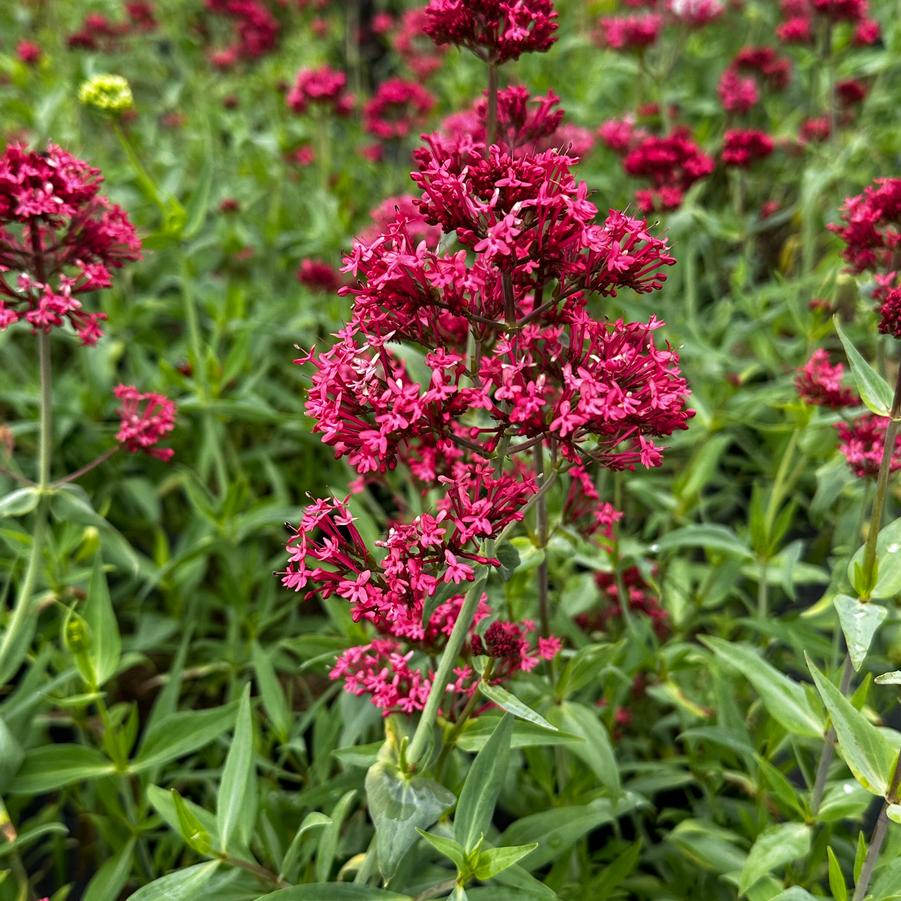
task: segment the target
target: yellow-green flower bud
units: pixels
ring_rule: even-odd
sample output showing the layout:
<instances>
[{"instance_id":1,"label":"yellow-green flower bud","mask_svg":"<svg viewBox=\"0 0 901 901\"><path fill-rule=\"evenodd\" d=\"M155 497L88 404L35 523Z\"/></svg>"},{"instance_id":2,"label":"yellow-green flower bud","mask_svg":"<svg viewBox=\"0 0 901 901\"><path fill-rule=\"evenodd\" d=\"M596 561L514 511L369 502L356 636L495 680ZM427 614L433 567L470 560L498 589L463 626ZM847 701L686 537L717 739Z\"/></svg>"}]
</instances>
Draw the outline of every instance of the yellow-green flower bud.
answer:
<instances>
[{"instance_id":1,"label":"yellow-green flower bud","mask_svg":"<svg viewBox=\"0 0 901 901\"><path fill-rule=\"evenodd\" d=\"M105 112L120 113L132 108L134 104L132 92L128 81L122 76L111 74L98 74L82 83L79 89L79 100L82 104Z\"/></svg>"}]
</instances>

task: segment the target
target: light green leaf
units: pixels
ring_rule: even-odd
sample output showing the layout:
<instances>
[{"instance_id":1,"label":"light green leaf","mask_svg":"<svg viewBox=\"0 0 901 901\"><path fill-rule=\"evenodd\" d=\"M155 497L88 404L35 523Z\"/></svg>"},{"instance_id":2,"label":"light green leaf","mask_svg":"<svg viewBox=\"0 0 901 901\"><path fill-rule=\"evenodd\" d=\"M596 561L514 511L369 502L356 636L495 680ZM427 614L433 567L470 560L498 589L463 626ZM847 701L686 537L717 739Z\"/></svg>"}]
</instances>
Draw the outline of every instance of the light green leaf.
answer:
<instances>
[{"instance_id":1,"label":"light green leaf","mask_svg":"<svg viewBox=\"0 0 901 901\"><path fill-rule=\"evenodd\" d=\"M896 804L891 804L886 807L886 814L889 820L898 824L901 824L901 804L895 803Z\"/></svg>"},{"instance_id":2,"label":"light green leaf","mask_svg":"<svg viewBox=\"0 0 901 901\"><path fill-rule=\"evenodd\" d=\"M830 716L837 735L839 751L857 781L869 792L884 797L887 791L890 777L897 753L882 733L866 719L864 715L855 709L848 699L818 670L809 657L805 654L809 669Z\"/></svg>"},{"instance_id":3,"label":"light green leaf","mask_svg":"<svg viewBox=\"0 0 901 901\"><path fill-rule=\"evenodd\" d=\"M601 784L614 794L620 793L621 787L618 769L611 742L607 731L598 714L584 705L576 702L565 701L550 711L549 716L550 721L562 730L581 736L585 740L581 743L574 744L569 748L570 752L581 759L594 772Z\"/></svg>"},{"instance_id":4,"label":"light green leaf","mask_svg":"<svg viewBox=\"0 0 901 901\"><path fill-rule=\"evenodd\" d=\"M845 350L851 369L852 378L864 404L874 413L879 416L888 417L891 411L893 396L892 390L888 384L864 359L844 333L837 315L833 317L834 326Z\"/></svg>"},{"instance_id":5,"label":"light green leaf","mask_svg":"<svg viewBox=\"0 0 901 901\"><path fill-rule=\"evenodd\" d=\"M0 716L0 794L5 792L18 771L25 755L19 742L8 726L4 718Z\"/></svg>"},{"instance_id":6,"label":"light green leaf","mask_svg":"<svg viewBox=\"0 0 901 901\"><path fill-rule=\"evenodd\" d=\"M236 704L228 704L211 710L177 712L166 716L155 723L144 738L138 755L129 767L134 772L142 772L198 750L224 733L234 721Z\"/></svg>"},{"instance_id":7,"label":"light green leaf","mask_svg":"<svg viewBox=\"0 0 901 901\"><path fill-rule=\"evenodd\" d=\"M598 827L630 812L644 802L640 796L626 791L619 799L599 798L586 805L561 807L527 816L513 823L500 837L499 844L503 846L520 845L539 841L539 846L523 860L524 869L531 871L550 863L564 853L581 838Z\"/></svg>"},{"instance_id":8,"label":"light green leaf","mask_svg":"<svg viewBox=\"0 0 901 901\"><path fill-rule=\"evenodd\" d=\"M209 833L203 825L198 815L193 811L175 788L170 788L169 792L177 820L177 832L189 847L201 854L208 856L212 846Z\"/></svg>"},{"instance_id":9,"label":"light green leaf","mask_svg":"<svg viewBox=\"0 0 901 901\"><path fill-rule=\"evenodd\" d=\"M299 885L257 897L256 901L412 901L410 896L368 886L341 882L343 883L324 883Z\"/></svg>"},{"instance_id":10,"label":"light green leaf","mask_svg":"<svg viewBox=\"0 0 901 901\"><path fill-rule=\"evenodd\" d=\"M75 744L57 744L29 750L9 790L12 794L37 794L59 788L74 783L109 775L115 771L113 764L102 754L93 748Z\"/></svg>"},{"instance_id":11,"label":"light green leaf","mask_svg":"<svg viewBox=\"0 0 901 901\"><path fill-rule=\"evenodd\" d=\"M0 844L0 860L11 854L19 852L34 843L46 837L54 835L68 836L68 830L62 823L48 823L18 832L16 839L12 841L5 841Z\"/></svg>"},{"instance_id":12,"label":"light green leaf","mask_svg":"<svg viewBox=\"0 0 901 901\"><path fill-rule=\"evenodd\" d=\"M456 799L454 795L438 783L420 776L407 777L394 765L386 761L377 761L366 774L365 783L369 812L376 829L377 849L380 870L386 879L393 874L404 855L417 838L417 828L428 829Z\"/></svg>"},{"instance_id":13,"label":"light green leaf","mask_svg":"<svg viewBox=\"0 0 901 901\"><path fill-rule=\"evenodd\" d=\"M855 671L859 671L866 657L874 635L888 614L888 609L877 604L866 603L844 594L839 594L834 599L834 605L837 611L851 660Z\"/></svg>"},{"instance_id":14,"label":"light green leaf","mask_svg":"<svg viewBox=\"0 0 901 901\"><path fill-rule=\"evenodd\" d=\"M12 491L0 499L0 518L22 516L34 510L37 506L40 496L35 487L22 487Z\"/></svg>"},{"instance_id":15,"label":"light green leaf","mask_svg":"<svg viewBox=\"0 0 901 901\"><path fill-rule=\"evenodd\" d=\"M848 897L847 886L839 863L831 847L827 847L828 865L828 876L830 891L832 892L834 901L847 901Z\"/></svg>"},{"instance_id":16,"label":"light green leaf","mask_svg":"<svg viewBox=\"0 0 901 901\"><path fill-rule=\"evenodd\" d=\"M252 659L262 703L266 713L271 721L279 739L283 744L288 738L291 727L291 715L285 695L270 657L258 643L254 642L252 648Z\"/></svg>"},{"instance_id":17,"label":"light green leaf","mask_svg":"<svg viewBox=\"0 0 901 901\"><path fill-rule=\"evenodd\" d=\"M453 839L440 835L427 832L421 829L417 829L418 834L437 851L452 862L460 875L466 872L468 868L467 857L467 852L461 844Z\"/></svg>"},{"instance_id":18,"label":"light green leaf","mask_svg":"<svg viewBox=\"0 0 901 901\"><path fill-rule=\"evenodd\" d=\"M225 763L217 798L217 824L221 851L227 852L233 828L240 822L245 826L241 837L246 841L249 837L253 826L246 803L254 777L253 756L253 727L250 698L250 685L246 684L240 700L233 737Z\"/></svg>"},{"instance_id":19,"label":"light green leaf","mask_svg":"<svg viewBox=\"0 0 901 901\"><path fill-rule=\"evenodd\" d=\"M474 872L475 877L483 882L493 878L528 855L538 847L538 842L533 842L525 845L485 849L480 854Z\"/></svg>"},{"instance_id":20,"label":"light green leaf","mask_svg":"<svg viewBox=\"0 0 901 901\"><path fill-rule=\"evenodd\" d=\"M752 847L742 868L739 880L739 893L744 894L761 878L771 872L805 856L809 853L811 841L811 828L803 823L785 823L769 828L760 834Z\"/></svg>"},{"instance_id":21,"label":"light green leaf","mask_svg":"<svg viewBox=\"0 0 901 901\"><path fill-rule=\"evenodd\" d=\"M528 747L550 746L559 744L572 745L581 743L583 739L579 736L559 731L554 732L517 718L514 722L511 743L513 749ZM487 713L476 718L471 718L458 738L456 744L458 748L469 753L475 753L485 746L501 717Z\"/></svg>"},{"instance_id":22,"label":"light green leaf","mask_svg":"<svg viewBox=\"0 0 901 901\"><path fill-rule=\"evenodd\" d=\"M358 790L352 789L344 794L335 805L329 817L329 821L318 839L315 867L315 876L318 882L324 882L328 879L335 857L343 823L346 817L351 804L356 796Z\"/></svg>"},{"instance_id":23,"label":"light green leaf","mask_svg":"<svg viewBox=\"0 0 901 901\"><path fill-rule=\"evenodd\" d=\"M881 685L892 684L901 685L901 670L897 670L892 672L879 675L875 678L875 682Z\"/></svg>"},{"instance_id":24,"label":"light green leaf","mask_svg":"<svg viewBox=\"0 0 901 901\"><path fill-rule=\"evenodd\" d=\"M481 680L478 685L479 691L488 699L503 709L517 717L554 732L558 729L550 723L539 714L506 689L498 685L492 685Z\"/></svg>"},{"instance_id":25,"label":"light green leaf","mask_svg":"<svg viewBox=\"0 0 901 901\"><path fill-rule=\"evenodd\" d=\"M88 596L83 609L83 615L90 630L90 641L87 652L94 673L95 687L101 687L117 670L121 653L121 640L116 617L111 600L101 557L99 552L95 557L88 589Z\"/></svg>"},{"instance_id":26,"label":"light green leaf","mask_svg":"<svg viewBox=\"0 0 901 901\"><path fill-rule=\"evenodd\" d=\"M196 901L204 895L198 893L209 881L220 865L220 861L213 860L176 871L156 880L129 896L129 901Z\"/></svg>"},{"instance_id":27,"label":"light green leaf","mask_svg":"<svg viewBox=\"0 0 901 901\"><path fill-rule=\"evenodd\" d=\"M116 855L106 860L89 882L82 901L117 901L129 876L134 853L135 839L131 838Z\"/></svg>"},{"instance_id":28,"label":"light green leaf","mask_svg":"<svg viewBox=\"0 0 901 901\"><path fill-rule=\"evenodd\" d=\"M216 822L213 814L189 799L182 798L175 789L167 790L155 785L149 785L146 791L147 799L156 811L174 832L178 834L187 842L191 839L196 846L204 846L206 850L217 845Z\"/></svg>"},{"instance_id":29,"label":"light green leaf","mask_svg":"<svg viewBox=\"0 0 901 901\"><path fill-rule=\"evenodd\" d=\"M753 686L767 710L788 732L813 738L821 738L824 731L823 717L812 706L802 685L785 676L764 660L752 649L745 645L727 642L711 636L701 636L701 641L709 647L723 663L738 670Z\"/></svg>"},{"instance_id":30,"label":"light green leaf","mask_svg":"<svg viewBox=\"0 0 901 901\"><path fill-rule=\"evenodd\" d=\"M652 552L666 552L685 547L698 547L752 560L754 556L749 547L737 537L733 531L721 525L712 524L710 525L690 525L669 532L651 548Z\"/></svg>"},{"instance_id":31,"label":"light green leaf","mask_svg":"<svg viewBox=\"0 0 901 901\"><path fill-rule=\"evenodd\" d=\"M496 802L506 775L510 756L510 747L514 718L509 714L505 714L500 721L489 739L469 768L460 796L454 817L454 834L457 842L468 852L472 851L483 835L488 832Z\"/></svg>"},{"instance_id":32,"label":"light green leaf","mask_svg":"<svg viewBox=\"0 0 901 901\"><path fill-rule=\"evenodd\" d=\"M876 584L870 590L869 597L879 599L895 599L901 592L901 517L883 527L877 538L877 550L876 554L877 572ZM848 565L848 578L858 591L863 587L856 585L855 572L862 570L865 553L865 546L861 546Z\"/></svg>"},{"instance_id":33,"label":"light green leaf","mask_svg":"<svg viewBox=\"0 0 901 901\"><path fill-rule=\"evenodd\" d=\"M279 876L290 882L294 879L293 869L298 860L303 836L309 831L329 825L332 821L329 817L319 811L313 811L305 816L284 856L280 869Z\"/></svg>"}]
</instances>

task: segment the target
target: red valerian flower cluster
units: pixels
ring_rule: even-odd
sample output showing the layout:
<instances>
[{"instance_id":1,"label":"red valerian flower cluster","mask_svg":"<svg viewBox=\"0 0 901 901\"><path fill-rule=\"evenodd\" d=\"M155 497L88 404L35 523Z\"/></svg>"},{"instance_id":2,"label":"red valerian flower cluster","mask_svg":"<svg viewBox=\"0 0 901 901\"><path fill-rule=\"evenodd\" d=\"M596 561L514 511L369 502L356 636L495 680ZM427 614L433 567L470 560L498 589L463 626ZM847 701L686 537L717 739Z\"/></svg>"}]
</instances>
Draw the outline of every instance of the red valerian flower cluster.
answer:
<instances>
[{"instance_id":1,"label":"red valerian flower cluster","mask_svg":"<svg viewBox=\"0 0 901 901\"><path fill-rule=\"evenodd\" d=\"M370 134L383 141L405 138L420 127L435 104L435 99L427 90L417 83L398 78L394 78L381 83L363 108L364 128Z\"/></svg>"},{"instance_id":2,"label":"red valerian flower cluster","mask_svg":"<svg viewBox=\"0 0 901 901\"><path fill-rule=\"evenodd\" d=\"M600 20L597 38L600 44L615 50L641 50L655 43L660 35L663 23L662 16L653 13L652 14L616 17L605 17Z\"/></svg>"},{"instance_id":3,"label":"red valerian flower cluster","mask_svg":"<svg viewBox=\"0 0 901 901\"><path fill-rule=\"evenodd\" d=\"M774 150L774 141L770 136L763 132L751 129L734 129L726 132L724 136L723 148L720 157L724 165L740 168L748 168L755 162L764 159L772 154Z\"/></svg>"},{"instance_id":4,"label":"red valerian flower cluster","mask_svg":"<svg viewBox=\"0 0 901 901\"><path fill-rule=\"evenodd\" d=\"M125 212L99 193L103 178L99 171L53 144L43 153L28 150L20 145L9 145L0 159L0 331L21 320L46 333L68 322L85 344L94 344L103 335L100 326L106 314L85 312L81 296L111 286L111 270L141 258L140 241Z\"/></svg>"},{"instance_id":5,"label":"red valerian flower cluster","mask_svg":"<svg viewBox=\"0 0 901 901\"><path fill-rule=\"evenodd\" d=\"M873 298L879 305L880 321L879 328L881 332L901 338L898 313L899 301L899 272L901 265L901 178L883 178L868 186L863 193L846 199L841 211L841 223L828 226L845 244L843 255L853 273L871 272L874 276Z\"/></svg>"},{"instance_id":6,"label":"red valerian flower cluster","mask_svg":"<svg viewBox=\"0 0 901 901\"><path fill-rule=\"evenodd\" d=\"M464 47L489 63L498 64L517 59L525 52L543 52L548 50L555 40L557 14L551 0L431 0L425 10L426 16L424 31L440 46L449 44Z\"/></svg>"},{"instance_id":7,"label":"red valerian flower cluster","mask_svg":"<svg viewBox=\"0 0 901 901\"><path fill-rule=\"evenodd\" d=\"M403 14L394 33L392 42L395 50L413 74L422 81L428 78L441 66L441 58L444 48L438 47L428 37L425 32L425 26L429 20L426 8L412 8Z\"/></svg>"},{"instance_id":8,"label":"red valerian flower cluster","mask_svg":"<svg viewBox=\"0 0 901 901\"><path fill-rule=\"evenodd\" d=\"M638 141L629 151L623 161L624 170L632 176L644 178L651 181L653 187L636 192L636 200L641 210L646 213L656 210L670 210L678 208L683 201L685 192L694 184L712 173L714 168L714 160L702 152L691 138L687 129L679 128L667 136L648 136Z\"/></svg>"},{"instance_id":9,"label":"red valerian flower cluster","mask_svg":"<svg viewBox=\"0 0 901 901\"><path fill-rule=\"evenodd\" d=\"M213 52L210 56L210 61L219 68L227 69L242 61L253 61L269 53L277 46L280 29L279 22L261 0L206 0L206 6L210 11L226 16L232 21L235 33L233 44Z\"/></svg>"},{"instance_id":10,"label":"red valerian flower cluster","mask_svg":"<svg viewBox=\"0 0 901 901\"><path fill-rule=\"evenodd\" d=\"M354 97L346 92L347 79L344 73L326 66L316 69L305 69L298 72L293 85L287 96L287 104L294 112L302 114L307 112L311 109L327 111L342 116L348 115L354 107Z\"/></svg>"},{"instance_id":11,"label":"red valerian flower cluster","mask_svg":"<svg viewBox=\"0 0 901 901\"><path fill-rule=\"evenodd\" d=\"M656 634L662 640L668 635L670 626L667 613L637 567L633 566L624 569L621 575L623 588L626 593L629 612L642 614L649 619ZM610 631L612 625L621 621L623 612L620 600L620 585L614 572L598 572L595 577L595 582L601 593L601 604L600 609L576 616L577 622L587 631Z\"/></svg>"},{"instance_id":12,"label":"red valerian flower cluster","mask_svg":"<svg viewBox=\"0 0 901 901\"><path fill-rule=\"evenodd\" d=\"M90 13L85 16L79 29L67 36L67 45L70 49L95 51L100 50L109 51L115 49L121 40L129 36L150 32L158 28L153 5L143 0L125 3L126 20L114 23L101 13Z\"/></svg>"},{"instance_id":13,"label":"red valerian flower cluster","mask_svg":"<svg viewBox=\"0 0 901 901\"><path fill-rule=\"evenodd\" d=\"M144 452L166 462L170 461L174 453L173 449L156 447L162 437L173 430L175 422L175 404L163 395L155 393L142 393L133 386L121 384L114 389L114 393L121 403L118 411L120 426L115 439L131 453Z\"/></svg>"},{"instance_id":14,"label":"red valerian flower cluster","mask_svg":"<svg viewBox=\"0 0 901 901\"><path fill-rule=\"evenodd\" d=\"M853 40L855 44L864 46L875 43L881 38L880 24L869 17L869 7L868 0L783 0L781 5L783 21L777 28L777 36L786 43L810 43L814 40L815 20L819 19L832 25L843 22L849 23L854 26Z\"/></svg>"},{"instance_id":15,"label":"red valerian flower cluster","mask_svg":"<svg viewBox=\"0 0 901 901\"><path fill-rule=\"evenodd\" d=\"M839 448L857 477L875 479L878 475L885 447L885 441L890 419L872 414L866 414L849 423L841 422L835 425L841 443ZM897 435L892 453L890 472L901 470L901 435Z\"/></svg>"},{"instance_id":16,"label":"red valerian flower cluster","mask_svg":"<svg viewBox=\"0 0 901 901\"><path fill-rule=\"evenodd\" d=\"M667 10L676 20L691 26L702 26L708 24L721 15L725 9L724 5L718 0L667 0Z\"/></svg>"},{"instance_id":17,"label":"red valerian flower cluster","mask_svg":"<svg viewBox=\"0 0 901 901\"><path fill-rule=\"evenodd\" d=\"M842 385L845 369L842 363L830 364L828 351L821 348L816 350L806 364L798 371L795 382L798 394L806 403L836 409L856 405L860 401L855 391Z\"/></svg>"},{"instance_id":18,"label":"red valerian flower cluster","mask_svg":"<svg viewBox=\"0 0 901 901\"><path fill-rule=\"evenodd\" d=\"M306 287L315 292L330 293L336 293L342 284L341 275L330 265L324 261L312 259L303 259L300 264L297 273L297 280Z\"/></svg>"}]
</instances>

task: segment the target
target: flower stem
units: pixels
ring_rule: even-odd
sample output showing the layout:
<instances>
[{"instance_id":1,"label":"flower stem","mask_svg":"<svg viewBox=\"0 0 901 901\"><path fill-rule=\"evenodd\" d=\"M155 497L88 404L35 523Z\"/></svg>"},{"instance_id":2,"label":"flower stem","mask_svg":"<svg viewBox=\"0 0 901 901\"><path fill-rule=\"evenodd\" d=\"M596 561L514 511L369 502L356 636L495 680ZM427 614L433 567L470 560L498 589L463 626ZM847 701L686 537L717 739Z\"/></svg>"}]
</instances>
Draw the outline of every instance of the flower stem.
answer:
<instances>
[{"instance_id":1,"label":"flower stem","mask_svg":"<svg viewBox=\"0 0 901 901\"><path fill-rule=\"evenodd\" d=\"M54 484L61 485L75 481L98 466L105 462L118 452L120 448L116 445L108 449L92 461L69 474L57 480Z\"/></svg>"},{"instance_id":2,"label":"flower stem","mask_svg":"<svg viewBox=\"0 0 901 901\"><path fill-rule=\"evenodd\" d=\"M539 565L537 572L540 627L542 636L546 637L550 635L549 590L549 577L547 557L547 545L549 536L547 502L546 496L542 495L536 502L536 512L538 539L539 545L544 554L544 558ZM535 472L540 484L544 484L545 478L544 449L540 441L533 450Z\"/></svg>"},{"instance_id":3,"label":"flower stem","mask_svg":"<svg viewBox=\"0 0 901 901\"><path fill-rule=\"evenodd\" d=\"M899 367L890 415L891 417L886 433L883 454L877 479L877 487L865 546L863 566L863 583L867 588L865 601L869 599L869 593L874 586L878 534L882 523L893 459L901 412L901 365Z\"/></svg>"},{"instance_id":4,"label":"flower stem","mask_svg":"<svg viewBox=\"0 0 901 901\"><path fill-rule=\"evenodd\" d=\"M497 136L497 106L498 84L498 73L497 64L493 61L488 63L488 87L487 106L486 129L486 156L491 145L495 143Z\"/></svg>"},{"instance_id":5,"label":"flower stem","mask_svg":"<svg viewBox=\"0 0 901 901\"><path fill-rule=\"evenodd\" d=\"M407 759L410 770L415 770L420 762L432 733L433 728L442 699L453 668L471 624L484 588L484 579L477 579L470 587L438 664L429 695L407 752ZM486 554L491 553L493 542L487 542L482 552Z\"/></svg>"},{"instance_id":6,"label":"flower stem","mask_svg":"<svg viewBox=\"0 0 901 901\"><path fill-rule=\"evenodd\" d=\"M899 754L895 767L891 784L873 831L866 856L855 889L853 901L862 901L865 897L884 842L888 826L888 818L887 811L890 805L898 803L901 798L901 754Z\"/></svg>"},{"instance_id":7,"label":"flower stem","mask_svg":"<svg viewBox=\"0 0 901 901\"><path fill-rule=\"evenodd\" d=\"M47 524L48 489L50 482L50 471L52 440L52 378L50 336L44 332L39 332L38 337L40 381L39 443L37 464L38 474L37 490L39 494L29 558L24 579L7 627L0 642L0 684L5 683L11 676L27 652L27 642L23 640L31 621L31 603L40 567Z\"/></svg>"}]
</instances>

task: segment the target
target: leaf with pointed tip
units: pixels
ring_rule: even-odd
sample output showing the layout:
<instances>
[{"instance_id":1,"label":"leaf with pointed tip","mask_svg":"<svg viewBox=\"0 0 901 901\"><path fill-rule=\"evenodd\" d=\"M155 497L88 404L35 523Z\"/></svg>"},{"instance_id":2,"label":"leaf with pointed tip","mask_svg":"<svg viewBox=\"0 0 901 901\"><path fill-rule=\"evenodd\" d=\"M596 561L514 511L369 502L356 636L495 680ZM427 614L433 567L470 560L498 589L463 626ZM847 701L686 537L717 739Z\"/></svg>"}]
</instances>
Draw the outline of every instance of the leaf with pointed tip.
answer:
<instances>
[{"instance_id":1,"label":"leaf with pointed tip","mask_svg":"<svg viewBox=\"0 0 901 901\"><path fill-rule=\"evenodd\" d=\"M901 670L897 670L892 672L879 675L875 678L875 682L880 685L893 684L901 685Z\"/></svg>"},{"instance_id":2,"label":"leaf with pointed tip","mask_svg":"<svg viewBox=\"0 0 901 901\"><path fill-rule=\"evenodd\" d=\"M845 350L850 366L853 380L864 404L875 414L887 418L891 412L893 393L889 385L866 361L843 331L837 314L833 319L835 328Z\"/></svg>"},{"instance_id":3,"label":"leaf with pointed tip","mask_svg":"<svg viewBox=\"0 0 901 901\"><path fill-rule=\"evenodd\" d=\"M601 784L614 794L620 793L621 785L617 764L608 732L596 711L576 702L565 701L550 711L549 718L557 728L583 737L583 742L570 746L569 751L584 762L593 772Z\"/></svg>"},{"instance_id":4,"label":"leaf with pointed tip","mask_svg":"<svg viewBox=\"0 0 901 901\"><path fill-rule=\"evenodd\" d=\"M742 895L760 879L769 873L807 855L810 851L811 837L811 828L803 823L784 823L767 829L759 835L750 851L739 876L739 890Z\"/></svg>"},{"instance_id":5,"label":"leaf with pointed tip","mask_svg":"<svg viewBox=\"0 0 901 901\"><path fill-rule=\"evenodd\" d=\"M834 598L834 605L837 611L849 654L855 671L859 671L867 655L875 633L888 614L888 609L877 604L863 602L847 595L839 594Z\"/></svg>"},{"instance_id":6,"label":"leaf with pointed tip","mask_svg":"<svg viewBox=\"0 0 901 901\"><path fill-rule=\"evenodd\" d=\"M418 834L437 851L452 862L456 868L459 875L466 872L468 868L467 855L466 850L459 842L447 837L417 829Z\"/></svg>"},{"instance_id":7,"label":"leaf with pointed tip","mask_svg":"<svg viewBox=\"0 0 901 901\"><path fill-rule=\"evenodd\" d=\"M233 830L240 822L244 826L241 837L246 842L252 831L253 824L245 804L250 794L254 777L253 754L253 725L250 698L250 685L246 684L240 700L233 736L225 762L217 798L216 812L220 846L219 850L227 852Z\"/></svg>"},{"instance_id":8,"label":"leaf with pointed tip","mask_svg":"<svg viewBox=\"0 0 901 901\"><path fill-rule=\"evenodd\" d=\"M220 861L213 860L176 871L153 881L129 896L129 901L194 901L204 896L200 891L209 881L220 865Z\"/></svg>"},{"instance_id":9,"label":"leaf with pointed tip","mask_svg":"<svg viewBox=\"0 0 901 901\"><path fill-rule=\"evenodd\" d=\"M116 672L121 654L121 640L117 622L110 596L101 557L98 552L95 558L88 589L88 595L83 610L83 615L90 630L90 642L87 652L94 675L95 687L100 687Z\"/></svg>"},{"instance_id":10,"label":"leaf with pointed tip","mask_svg":"<svg viewBox=\"0 0 901 901\"><path fill-rule=\"evenodd\" d=\"M866 587L870 588L869 597L879 599L895 599L901 592L901 516L884 527L877 536L876 561L876 580L874 586L864 586L858 583L857 572L862 572L865 553L865 546L860 547L848 565L848 577L855 589L861 591Z\"/></svg>"},{"instance_id":11,"label":"leaf with pointed tip","mask_svg":"<svg viewBox=\"0 0 901 901\"><path fill-rule=\"evenodd\" d=\"M887 738L860 713L831 681L820 672L807 655L805 656L816 686L831 717L838 741L838 748L843 758L857 781L869 792L884 797L888 789L889 779L897 754Z\"/></svg>"},{"instance_id":12,"label":"leaf with pointed tip","mask_svg":"<svg viewBox=\"0 0 901 901\"><path fill-rule=\"evenodd\" d=\"M558 731L556 727L502 686L494 685L481 681L478 685L479 691L488 699L503 709L517 717L554 732Z\"/></svg>"},{"instance_id":13,"label":"leaf with pointed tip","mask_svg":"<svg viewBox=\"0 0 901 901\"><path fill-rule=\"evenodd\" d=\"M523 845L485 849L480 854L474 872L475 877L482 881L487 881L512 866L535 850L538 846L538 841Z\"/></svg>"}]
</instances>

